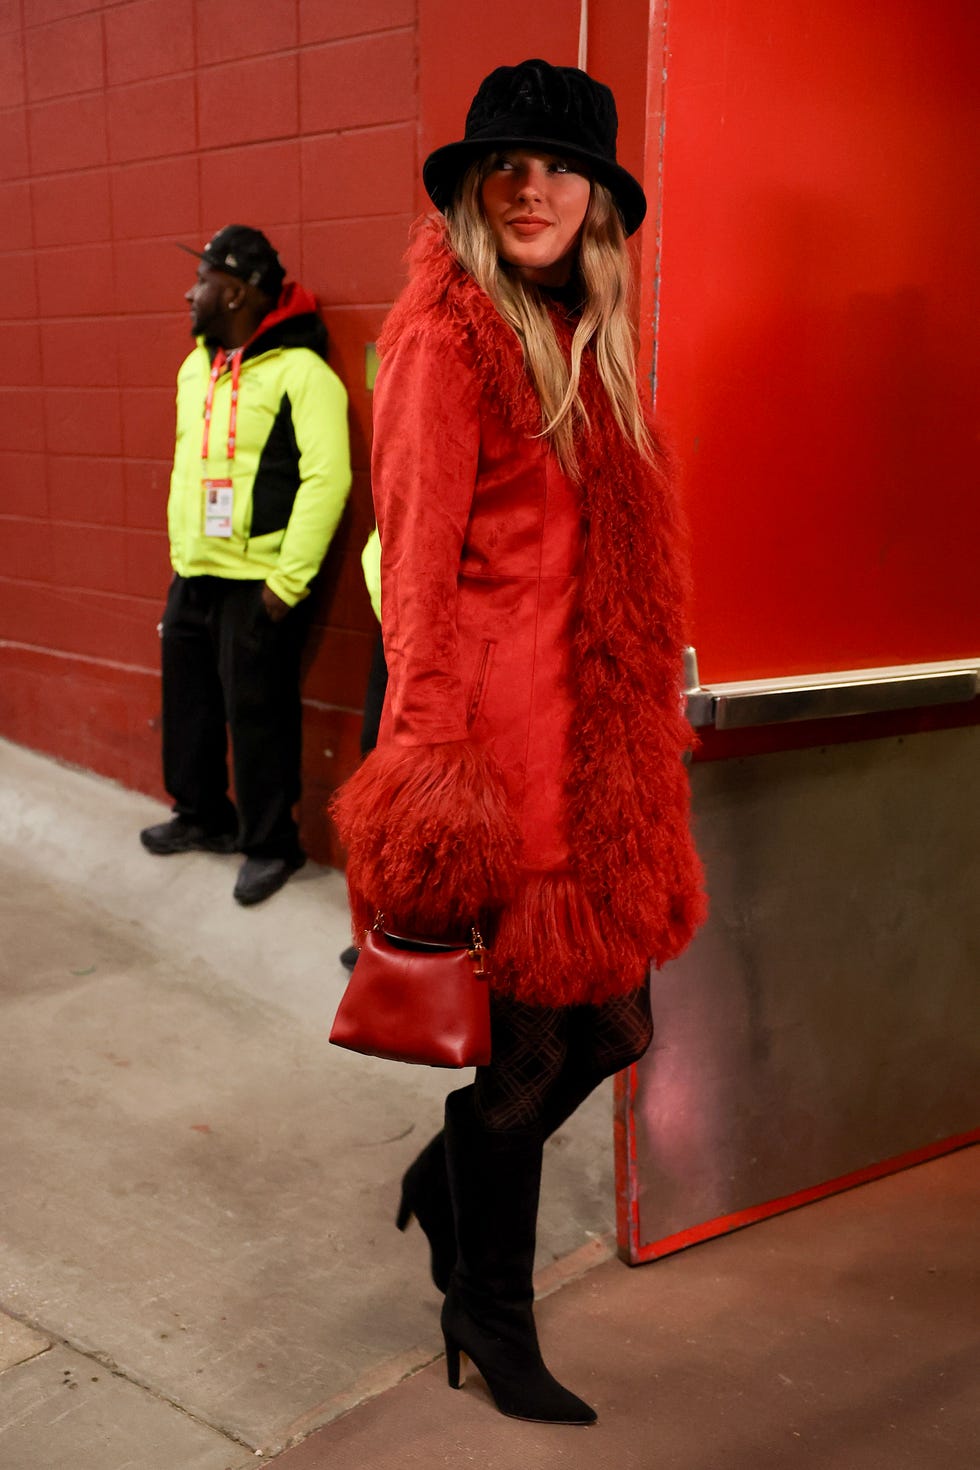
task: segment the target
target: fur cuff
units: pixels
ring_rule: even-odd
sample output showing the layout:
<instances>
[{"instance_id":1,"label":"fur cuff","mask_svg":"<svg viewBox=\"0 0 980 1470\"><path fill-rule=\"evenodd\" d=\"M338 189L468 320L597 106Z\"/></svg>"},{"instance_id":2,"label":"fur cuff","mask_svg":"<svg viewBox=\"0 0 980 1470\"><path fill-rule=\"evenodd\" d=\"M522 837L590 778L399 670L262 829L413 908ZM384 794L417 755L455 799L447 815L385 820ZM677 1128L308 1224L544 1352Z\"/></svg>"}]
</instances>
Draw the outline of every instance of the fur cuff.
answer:
<instances>
[{"instance_id":1,"label":"fur cuff","mask_svg":"<svg viewBox=\"0 0 980 1470\"><path fill-rule=\"evenodd\" d=\"M503 905L512 890L520 839L509 807L502 772L487 751L464 741L422 746L387 745L372 752L334 798L331 810L348 852L348 878L355 935L360 941L379 908L397 925L417 934L440 935L462 932L485 911Z\"/></svg>"},{"instance_id":2,"label":"fur cuff","mask_svg":"<svg viewBox=\"0 0 980 1470\"><path fill-rule=\"evenodd\" d=\"M650 960L622 933L604 921L573 873L530 874L503 914L492 945L491 984L495 990L532 1005L558 1007L574 1004L598 1004L612 996L636 989L646 977Z\"/></svg>"},{"instance_id":3,"label":"fur cuff","mask_svg":"<svg viewBox=\"0 0 980 1470\"><path fill-rule=\"evenodd\" d=\"M492 946L491 983L495 990L532 1005L555 1007L583 1004L597 1005L636 989L645 981L651 962L659 965L681 952L704 915L701 893L690 899L686 892L654 914L647 914L643 932L631 929L610 909L599 908L574 873L530 874L502 915Z\"/></svg>"}]
</instances>

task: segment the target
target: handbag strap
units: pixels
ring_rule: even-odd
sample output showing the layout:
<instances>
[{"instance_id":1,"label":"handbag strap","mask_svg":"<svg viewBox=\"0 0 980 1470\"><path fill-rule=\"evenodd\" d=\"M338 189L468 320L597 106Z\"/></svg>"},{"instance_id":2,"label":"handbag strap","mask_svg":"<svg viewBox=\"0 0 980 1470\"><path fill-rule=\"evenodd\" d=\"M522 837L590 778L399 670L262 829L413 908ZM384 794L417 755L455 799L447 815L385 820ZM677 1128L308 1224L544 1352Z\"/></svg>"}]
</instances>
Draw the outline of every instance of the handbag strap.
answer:
<instances>
[{"instance_id":1,"label":"handbag strap","mask_svg":"<svg viewBox=\"0 0 980 1470\"><path fill-rule=\"evenodd\" d=\"M471 927L471 941L467 949L468 956L474 966L474 972L475 976L482 978L488 975L487 960L490 953L485 944L478 926L474 923ZM374 931L383 934L385 930L385 919L383 911L378 910L372 927ZM445 946L450 949L464 946Z\"/></svg>"}]
</instances>

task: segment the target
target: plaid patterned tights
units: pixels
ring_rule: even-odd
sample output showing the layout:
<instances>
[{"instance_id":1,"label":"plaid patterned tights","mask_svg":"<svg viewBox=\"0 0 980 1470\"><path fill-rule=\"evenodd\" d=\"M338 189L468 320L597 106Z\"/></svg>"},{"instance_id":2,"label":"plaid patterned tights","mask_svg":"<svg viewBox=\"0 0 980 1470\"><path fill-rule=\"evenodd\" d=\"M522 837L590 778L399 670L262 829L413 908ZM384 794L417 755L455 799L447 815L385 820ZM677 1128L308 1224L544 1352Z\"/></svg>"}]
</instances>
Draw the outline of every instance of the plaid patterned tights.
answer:
<instances>
[{"instance_id":1,"label":"plaid patterned tights","mask_svg":"<svg viewBox=\"0 0 980 1470\"><path fill-rule=\"evenodd\" d=\"M641 1057L650 1044L653 1032L648 983L637 990L599 1005L550 1008L533 1006L505 997L491 997L493 1062L477 1070L475 1086L476 1111L488 1130L502 1131L542 1126L546 1137L555 1131L602 1081Z\"/></svg>"}]
</instances>

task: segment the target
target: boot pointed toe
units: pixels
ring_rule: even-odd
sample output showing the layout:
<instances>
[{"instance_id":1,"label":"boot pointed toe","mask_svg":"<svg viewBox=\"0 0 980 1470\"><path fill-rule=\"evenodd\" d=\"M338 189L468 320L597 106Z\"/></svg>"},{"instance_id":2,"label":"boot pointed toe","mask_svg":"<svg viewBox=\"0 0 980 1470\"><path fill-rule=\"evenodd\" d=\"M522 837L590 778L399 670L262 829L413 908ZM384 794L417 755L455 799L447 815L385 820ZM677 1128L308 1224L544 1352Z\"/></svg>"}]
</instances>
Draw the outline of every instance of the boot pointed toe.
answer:
<instances>
[{"instance_id":1,"label":"boot pointed toe","mask_svg":"<svg viewBox=\"0 0 980 1470\"><path fill-rule=\"evenodd\" d=\"M451 1283L442 1312L442 1323L447 1361L449 1387L461 1387L461 1355L465 1354L482 1375L499 1413L529 1422L580 1425L595 1423L597 1418L596 1410L556 1379L541 1359L531 1305L517 1308L485 1303L476 1314L467 1308Z\"/></svg>"}]
</instances>

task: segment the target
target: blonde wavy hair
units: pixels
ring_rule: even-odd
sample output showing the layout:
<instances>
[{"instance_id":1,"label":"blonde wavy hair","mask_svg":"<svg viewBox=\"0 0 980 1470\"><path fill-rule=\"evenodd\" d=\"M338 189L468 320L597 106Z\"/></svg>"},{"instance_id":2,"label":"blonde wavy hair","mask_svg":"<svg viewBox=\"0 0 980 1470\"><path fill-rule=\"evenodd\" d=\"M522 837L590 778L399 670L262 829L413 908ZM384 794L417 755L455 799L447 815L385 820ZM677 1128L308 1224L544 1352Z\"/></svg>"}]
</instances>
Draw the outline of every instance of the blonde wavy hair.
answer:
<instances>
[{"instance_id":1,"label":"blonde wavy hair","mask_svg":"<svg viewBox=\"0 0 980 1470\"><path fill-rule=\"evenodd\" d=\"M542 435L550 438L562 468L573 478L579 478L575 443L577 431L589 421L579 390L583 353L591 343L599 376L620 431L650 462L658 455L640 406L635 369L636 342L630 311L631 272L622 223L609 189L594 180L581 232L576 267L583 290L583 305L567 359L557 338L546 295L499 259L495 239L482 207L481 188L497 157L492 153L470 166L463 176L445 218L449 244L460 263L484 291L521 342L525 364L542 408Z\"/></svg>"}]
</instances>

